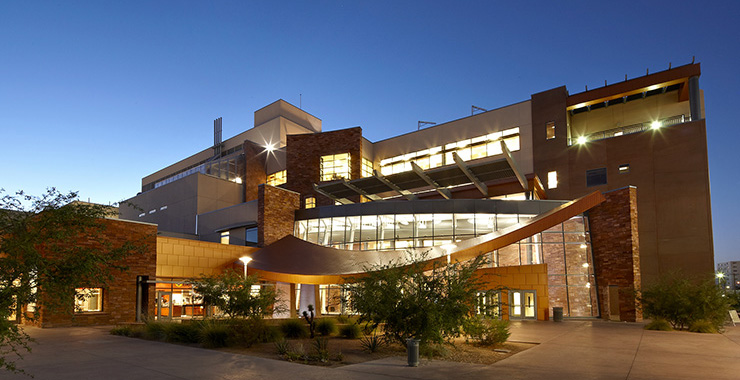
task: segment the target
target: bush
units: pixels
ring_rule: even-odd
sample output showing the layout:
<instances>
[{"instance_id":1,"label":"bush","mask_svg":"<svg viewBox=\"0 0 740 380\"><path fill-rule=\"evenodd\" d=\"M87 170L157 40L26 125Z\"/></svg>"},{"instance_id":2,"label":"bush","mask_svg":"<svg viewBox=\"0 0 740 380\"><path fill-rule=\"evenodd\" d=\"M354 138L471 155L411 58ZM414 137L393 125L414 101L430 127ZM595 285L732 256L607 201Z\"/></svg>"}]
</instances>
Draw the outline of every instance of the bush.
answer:
<instances>
[{"instance_id":1,"label":"bush","mask_svg":"<svg viewBox=\"0 0 740 380\"><path fill-rule=\"evenodd\" d=\"M215 321L205 321L199 326L201 327L200 334L200 341L205 348L218 348L227 346L232 332L228 325L224 323Z\"/></svg>"},{"instance_id":2,"label":"bush","mask_svg":"<svg viewBox=\"0 0 740 380\"><path fill-rule=\"evenodd\" d=\"M649 318L662 318L666 320L676 329L682 329L690 326L695 322L701 320L707 321L717 330L721 329L729 309L729 303L721 288L715 284L713 276L700 280L692 279L680 273L680 271L659 277L656 282L644 288L639 298L643 308L644 315Z\"/></svg>"},{"instance_id":3,"label":"bush","mask_svg":"<svg viewBox=\"0 0 740 380\"><path fill-rule=\"evenodd\" d=\"M419 350L420 356L427 358L443 358L449 356L449 350L442 344L432 343L427 344L420 344Z\"/></svg>"},{"instance_id":4,"label":"bush","mask_svg":"<svg viewBox=\"0 0 740 380\"><path fill-rule=\"evenodd\" d=\"M326 338L316 338L313 345L317 356L318 361L325 363L329 360L328 339Z\"/></svg>"},{"instance_id":5,"label":"bush","mask_svg":"<svg viewBox=\"0 0 740 380\"><path fill-rule=\"evenodd\" d=\"M341 326L339 334L343 337L347 339L358 339L361 335L361 329L359 325L355 323L352 323Z\"/></svg>"},{"instance_id":6,"label":"bush","mask_svg":"<svg viewBox=\"0 0 740 380\"><path fill-rule=\"evenodd\" d=\"M282 338L284 339L274 341L274 345L278 354L278 355L283 356L287 355L289 351L290 352L291 348L289 343L286 339Z\"/></svg>"},{"instance_id":7,"label":"bush","mask_svg":"<svg viewBox=\"0 0 740 380\"><path fill-rule=\"evenodd\" d=\"M178 343L198 343L200 340L200 329L197 324L187 323L169 323L164 325L164 338L167 342Z\"/></svg>"},{"instance_id":8,"label":"bush","mask_svg":"<svg viewBox=\"0 0 740 380\"><path fill-rule=\"evenodd\" d=\"M337 329L333 319L324 318L319 320L316 324L316 330L320 335L324 336L328 336L336 332Z\"/></svg>"},{"instance_id":9,"label":"bush","mask_svg":"<svg viewBox=\"0 0 740 380\"><path fill-rule=\"evenodd\" d=\"M110 330L110 334L114 335L127 336L127 337L132 335L132 330L133 330L131 326L118 326Z\"/></svg>"},{"instance_id":10,"label":"bush","mask_svg":"<svg viewBox=\"0 0 740 380\"><path fill-rule=\"evenodd\" d=\"M510 336L509 325L509 321L483 317L471 317L465 322L464 327L466 335L476 342L482 345L493 345L505 343Z\"/></svg>"},{"instance_id":11,"label":"bush","mask_svg":"<svg viewBox=\"0 0 740 380\"><path fill-rule=\"evenodd\" d=\"M149 321L145 323L142 336L143 338L151 340L163 340L166 335L165 330L166 328L164 323L152 321Z\"/></svg>"},{"instance_id":12,"label":"bush","mask_svg":"<svg viewBox=\"0 0 740 380\"><path fill-rule=\"evenodd\" d=\"M704 333L719 333L713 322L705 320L697 320L692 323L689 328L689 332Z\"/></svg>"},{"instance_id":13,"label":"bush","mask_svg":"<svg viewBox=\"0 0 740 380\"><path fill-rule=\"evenodd\" d=\"M342 324L348 323L350 320L350 319L347 315L341 314L337 316L336 315L336 319L337 323Z\"/></svg>"},{"instance_id":14,"label":"bush","mask_svg":"<svg viewBox=\"0 0 740 380\"><path fill-rule=\"evenodd\" d=\"M301 338L308 337L309 333L305 323L299 319L288 319L280 322L280 329L286 338Z\"/></svg>"},{"instance_id":15,"label":"bush","mask_svg":"<svg viewBox=\"0 0 740 380\"><path fill-rule=\"evenodd\" d=\"M657 318L648 323L644 328L647 330L668 331L672 331L673 329L668 321L662 318Z\"/></svg>"},{"instance_id":16,"label":"bush","mask_svg":"<svg viewBox=\"0 0 740 380\"><path fill-rule=\"evenodd\" d=\"M267 324L263 319L255 318L248 319L240 319L232 320L228 323L231 330L231 335L230 340L232 344L241 346L250 347L254 344L270 342L274 341L280 337L280 332L275 328L267 325Z\"/></svg>"}]
</instances>

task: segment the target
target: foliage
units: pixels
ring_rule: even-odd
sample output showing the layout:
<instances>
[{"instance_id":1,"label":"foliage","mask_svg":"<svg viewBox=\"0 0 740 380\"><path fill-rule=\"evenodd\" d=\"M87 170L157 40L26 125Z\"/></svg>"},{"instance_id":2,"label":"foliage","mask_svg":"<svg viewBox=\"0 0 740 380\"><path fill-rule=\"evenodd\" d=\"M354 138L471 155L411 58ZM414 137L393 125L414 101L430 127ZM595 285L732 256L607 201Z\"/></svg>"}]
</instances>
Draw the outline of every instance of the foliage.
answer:
<instances>
[{"instance_id":1,"label":"foliage","mask_svg":"<svg viewBox=\"0 0 740 380\"><path fill-rule=\"evenodd\" d=\"M476 342L482 345L494 345L504 343L510 337L509 325L509 321L493 318L473 316L467 319L464 324L464 330L466 335Z\"/></svg>"},{"instance_id":2,"label":"foliage","mask_svg":"<svg viewBox=\"0 0 740 380\"><path fill-rule=\"evenodd\" d=\"M273 286L262 286L258 292L252 292L252 286L260 284L256 276L245 276L233 270L228 270L222 273L214 275L203 275L199 278L190 280L197 299L202 301L207 307L216 306L232 318L238 317L261 318L276 311L278 295Z\"/></svg>"},{"instance_id":3,"label":"foliage","mask_svg":"<svg viewBox=\"0 0 740 380\"><path fill-rule=\"evenodd\" d=\"M730 308L740 312L740 291L736 290L732 291L727 291L726 296L730 305Z\"/></svg>"},{"instance_id":4,"label":"foliage","mask_svg":"<svg viewBox=\"0 0 740 380\"><path fill-rule=\"evenodd\" d=\"M249 318L251 319L239 320L237 319L229 321L228 325L230 329L231 341L234 345L239 345L249 347L257 343L273 342L280 337L280 332L268 325L263 319L257 318Z\"/></svg>"},{"instance_id":5,"label":"foliage","mask_svg":"<svg viewBox=\"0 0 740 380\"><path fill-rule=\"evenodd\" d=\"M283 339L274 341L274 345L278 354L278 355L283 356L287 354L291 349L289 342L287 340L283 338Z\"/></svg>"},{"instance_id":6,"label":"foliage","mask_svg":"<svg viewBox=\"0 0 740 380\"><path fill-rule=\"evenodd\" d=\"M329 359L328 338L316 338L313 344L315 352L316 352L317 360L323 363L327 362Z\"/></svg>"},{"instance_id":7,"label":"foliage","mask_svg":"<svg viewBox=\"0 0 740 380\"><path fill-rule=\"evenodd\" d=\"M360 343L362 348L367 351L371 353L377 352L386 343L382 336L377 335L373 334L375 335L366 336L361 339Z\"/></svg>"},{"instance_id":8,"label":"foliage","mask_svg":"<svg viewBox=\"0 0 740 380\"><path fill-rule=\"evenodd\" d=\"M435 264L430 268L425 266L426 253L416 257L409 255L410 265L401 265L394 263L369 268L364 276L350 287L350 296L353 308L360 314L360 320L371 323L376 327L382 324L384 334L388 339L404 345L407 338L420 339L421 343L439 343L461 334L461 326L466 317L474 312L477 290L481 288L479 280L473 273L486 262L483 256L465 262L442 266Z\"/></svg>"},{"instance_id":9,"label":"foliage","mask_svg":"<svg viewBox=\"0 0 740 380\"><path fill-rule=\"evenodd\" d=\"M692 322L692 323L689 327L689 332L704 333L717 333L718 331L715 325L712 321L704 320L697 320Z\"/></svg>"},{"instance_id":10,"label":"foliage","mask_svg":"<svg viewBox=\"0 0 740 380\"><path fill-rule=\"evenodd\" d=\"M200 343L201 330L199 325L191 323L168 323L164 325L163 333L165 341L173 343Z\"/></svg>"},{"instance_id":11,"label":"foliage","mask_svg":"<svg viewBox=\"0 0 740 380\"><path fill-rule=\"evenodd\" d=\"M308 331L305 325L301 320L297 319L288 319L280 322L280 328L283 334L287 338L303 338L308 336Z\"/></svg>"},{"instance_id":12,"label":"foliage","mask_svg":"<svg viewBox=\"0 0 740 380\"><path fill-rule=\"evenodd\" d=\"M443 358L448 357L450 353L447 346L443 344L437 343L431 343L433 344L420 345L419 352L420 356L427 358Z\"/></svg>"},{"instance_id":13,"label":"foliage","mask_svg":"<svg viewBox=\"0 0 740 380\"><path fill-rule=\"evenodd\" d=\"M133 240L116 245L105 236L106 223L102 220L111 213L110 207L79 202L76 192L62 193L51 187L42 196L32 196L21 191L14 194L8 194L0 189L0 268L0 369L16 372L22 372L15 366L13 357L21 359L23 352L29 352L30 339L18 325L7 322L13 316L32 321L38 319L42 309L51 310L57 313L72 313L75 299L74 288L86 286L105 286L112 278L112 272L125 270L122 260L130 255L143 252L145 245ZM98 243L96 247L69 244L87 236ZM26 313L25 305L36 305L32 313ZM43 288L43 293L35 291Z\"/></svg>"},{"instance_id":14,"label":"foliage","mask_svg":"<svg viewBox=\"0 0 740 380\"><path fill-rule=\"evenodd\" d=\"M328 336L336 332L337 328L335 323L332 319L326 318L322 318L316 322L316 331L322 336Z\"/></svg>"},{"instance_id":15,"label":"foliage","mask_svg":"<svg viewBox=\"0 0 740 380\"><path fill-rule=\"evenodd\" d=\"M111 328L110 334L115 335L123 336L127 336L128 337L133 335L133 333L134 329L130 326L118 326L112 329Z\"/></svg>"},{"instance_id":16,"label":"foliage","mask_svg":"<svg viewBox=\"0 0 740 380\"><path fill-rule=\"evenodd\" d=\"M654 283L644 287L639 297L645 316L649 318L664 318L676 329L682 329L688 327L696 321L703 320L710 322L717 330L721 330L729 308L728 300L720 287L715 284L713 276L702 279L692 279L679 272L675 272L659 277Z\"/></svg>"},{"instance_id":17,"label":"foliage","mask_svg":"<svg viewBox=\"0 0 740 380\"><path fill-rule=\"evenodd\" d=\"M203 346L207 348L218 348L227 346L231 335L231 330L228 325L220 321L210 320L205 320L200 325L200 341Z\"/></svg>"},{"instance_id":18,"label":"foliage","mask_svg":"<svg viewBox=\"0 0 740 380\"><path fill-rule=\"evenodd\" d=\"M344 314L341 314L336 316L336 321L341 324L348 323L350 320L349 316L348 316Z\"/></svg>"},{"instance_id":19,"label":"foliage","mask_svg":"<svg viewBox=\"0 0 740 380\"><path fill-rule=\"evenodd\" d=\"M314 318L315 318L313 305L309 304L307 307L308 310L302 312L302 317L307 323L309 327L310 338L313 339L315 336L315 323Z\"/></svg>"},{"instance_id":20,"label":"foliage","mask_svg":"<svg viewBox=\"0 0 740 380\"><path fill-rule=\"evenodd\" d=\"M165 323L154 321L147 321L144 326L143 333L143 338L150 340L161 340L165 339L166 335L166 328Z\"/></svg>"},{"instance_id":21,"label":"foliage","mask_svg":"<svg viewBox=\"0 0 740 380\"><path fill-rule=\"evenodd\" d=\"M361 328L358 324L354 323L350 323L340 327L339 335L347 339L355 339L359 338L362 334L361 332Z\"/></svg>"},{"instance_id":22,"label":"foliage","mask_svg":"<svg viewBox=\"0 0 740 380\"><path fill-rule=\"evenodd\" d=\"M667 331L672 331L673 329L671 325L668 321L663 318L656 318L653 320L644 327L646 330Z\"/></svg>"}]
</instances>

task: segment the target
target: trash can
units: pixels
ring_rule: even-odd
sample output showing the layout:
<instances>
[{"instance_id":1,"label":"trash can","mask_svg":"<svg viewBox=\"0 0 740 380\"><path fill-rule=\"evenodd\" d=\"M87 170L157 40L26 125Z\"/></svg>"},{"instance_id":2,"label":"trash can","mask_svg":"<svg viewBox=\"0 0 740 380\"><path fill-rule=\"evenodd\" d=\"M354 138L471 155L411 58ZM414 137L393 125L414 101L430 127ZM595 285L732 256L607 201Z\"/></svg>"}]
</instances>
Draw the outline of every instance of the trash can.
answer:
<instances>
[{"instance_id":1,"label":"trash can","mask_svg":"<svg viewBox=\"0 0 740 380\"><path fill-rule=\"evenodd\" d=\"M563 308L561 307L553 307L553 321L556 322L562 322L563 320Z\"/></svg>"},{"instance_id":2,"label":"trash can","mask_svg":"<svg viewBox=\"0 0 740 380\"><path fill-rule=\"evenodd\" d=\"M419 339L407 339L407 348L408 362L408 366L413 367L418 367L419 363Z\"/></svg>"}]
</instances>

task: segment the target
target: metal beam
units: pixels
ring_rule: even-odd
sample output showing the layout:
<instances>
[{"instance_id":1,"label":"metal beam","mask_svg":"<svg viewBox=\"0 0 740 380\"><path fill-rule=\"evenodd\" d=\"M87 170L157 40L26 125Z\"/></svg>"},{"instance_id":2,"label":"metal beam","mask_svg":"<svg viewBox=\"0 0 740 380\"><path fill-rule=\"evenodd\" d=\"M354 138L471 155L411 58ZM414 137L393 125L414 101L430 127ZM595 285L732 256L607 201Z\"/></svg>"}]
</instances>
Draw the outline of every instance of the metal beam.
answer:
<instances>
[{"instance_id":1,"label":"metal beam","mask_svg":"<svg viewBox=\"0 0 740 380\"><path fill-rule=\"evenodd\" d=\"M319 188L318 185L314 184L313 183L313 187L316 192L325 196L333 200L342 204L353 204L354 202L348 199L344 198L339 198L330 193L327 192Z\"/></svg>"},{"instance_id":2,"label":"metal beam","mask_svg":"<svg viewBox=\"0 0 740 380\"><path fill-rule=\"evenodd\" d=\"M488 190L486 185L476 177L474 173L470 170L466 163L460 158L457 152L453 152L453 158L455 162L462 172L467 176L476 187L482 193L484 197L488 197Z\"/></svg>"},{"instance_id":3,"label":"metal beam","mask_svg":"<svg viewBox=\"0 0 740 380\"><path fill-rule=\"evenodd\" d=\"M508 163L514 172L517 178L524 190L528 190L528 182L525 176L521 172L518 167L510 151L503 140L499 140L505 157Z\"/></svg>"},{"instance_id":4,"label":"metal beam","mask_svg":"<svg viewBox=\"0 0 740 380\"><path fill-rule=\"evenodd\" d=\"M342 182L348 189L349 189L372 201L379 201L383 199L374 194L370 194L354 185L350 183L350 181L343 177Z\"/></svg>"},{"instance_id":5,"label":"metal beam","mask_svg":"<svg viewBox=\"0 0 740 380\"><path fill-rule=\"evenodd\" d=\"M433 187L436 191L446 199L451 199L451 194L449 190L443 188L439 185L424 172L424 170L419 167L415 162L411 161L410 163L413 171L423 180L429 185Z\"/></svg>"},{"instance_id":6,"label":"metal beam","mask_svg":"<svg viewBox=\"0 0 740 380\"><path fill-rule=\"evenodd\" d=\"M375 169L374 168L373 173L374 177L393 190L397 192L409 200L416 200L417 198L415 195L407 190L402 189L395 184L390 181L384 176Z\"/></svg>"}]
</instances>

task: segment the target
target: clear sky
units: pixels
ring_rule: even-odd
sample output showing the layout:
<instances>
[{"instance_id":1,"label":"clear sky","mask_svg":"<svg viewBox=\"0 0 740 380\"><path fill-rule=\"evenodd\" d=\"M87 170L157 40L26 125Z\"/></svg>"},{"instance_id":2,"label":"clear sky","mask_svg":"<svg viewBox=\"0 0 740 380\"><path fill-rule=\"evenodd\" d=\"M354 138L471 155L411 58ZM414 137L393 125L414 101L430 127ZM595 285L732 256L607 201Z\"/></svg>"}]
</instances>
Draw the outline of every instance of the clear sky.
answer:
<instances>
[{"instance_id":1,"label":"clear sky","mask_svg":"<svg viewBox=\"0 0 740 380\"><path fill-rule=\"evenodd\" d=\"M418 120L444 122L469 115L471 105L492 109L529 99L531 94L564 85L572 93L633 77L689 63L694 55L702 65L701 88L705 91L716 261L740 260L739 179L740 106L740 1L641 1L629 2L574 1L508 2L488 1L413 2L395 1L281 1L130 1L0 2L0 187L12 192L21 189L39 195L47 187L79 191L82 198L105 204L134 196L140 190L141 178L212 144L213 120L222 116L224 139L252 127L254 111L280 98L299 105L322 120L324 131L360 126L372 142L416 129Z\"/></svg>"}]
</instances>

